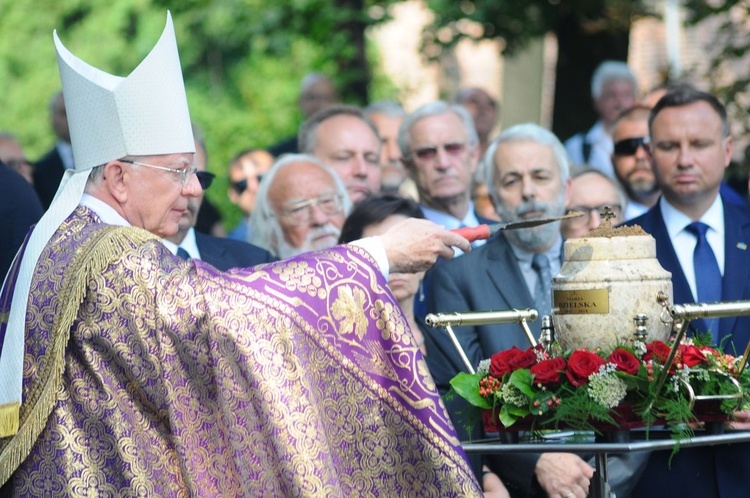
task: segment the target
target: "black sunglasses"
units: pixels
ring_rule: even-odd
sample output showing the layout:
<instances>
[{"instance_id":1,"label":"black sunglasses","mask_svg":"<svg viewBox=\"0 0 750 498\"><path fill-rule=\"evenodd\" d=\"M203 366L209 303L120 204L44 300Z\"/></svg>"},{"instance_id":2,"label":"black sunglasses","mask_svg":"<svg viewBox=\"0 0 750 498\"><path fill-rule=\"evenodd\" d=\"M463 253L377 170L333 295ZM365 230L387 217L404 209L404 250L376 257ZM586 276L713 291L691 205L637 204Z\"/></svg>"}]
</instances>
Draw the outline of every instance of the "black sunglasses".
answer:
<instances>
[{"instance_id":1,"label":"black sunglasses","mask_svg":"<svg viewBox=\"0 0 750 498\"><path fill-rule=\"evenodd\" d=\"M201 186L203 190L208 189L211 185L216 175L212 173L203 171L197 171L196 175Z\"/></svg>"},{"instance_id":2,"label":"black sunglasses","mask_svg":"<svg viewBox=\"0 0 750 498\"><path fill-rule=\"evenodd\" d=\"M243 194L247 188L248 184L247 179L244 179L237 182L231 182L231 188L239 195ZM257 175L256 178L259 185L263 178L263 175Z\"/></svg>"},{"instance_id":3,"label":"black sunglasses","mask_svg":"<svg viewBox=\"0 0 750 498\"><path fill-rule=\"evenodd\" d=\"M650 140L648 136L641 137L631 138L620 140L614 144L614 156L631 156L635 155L639 147L643 147L647 152L649 143L650 145Z\"/></svg>"}]
</instances>

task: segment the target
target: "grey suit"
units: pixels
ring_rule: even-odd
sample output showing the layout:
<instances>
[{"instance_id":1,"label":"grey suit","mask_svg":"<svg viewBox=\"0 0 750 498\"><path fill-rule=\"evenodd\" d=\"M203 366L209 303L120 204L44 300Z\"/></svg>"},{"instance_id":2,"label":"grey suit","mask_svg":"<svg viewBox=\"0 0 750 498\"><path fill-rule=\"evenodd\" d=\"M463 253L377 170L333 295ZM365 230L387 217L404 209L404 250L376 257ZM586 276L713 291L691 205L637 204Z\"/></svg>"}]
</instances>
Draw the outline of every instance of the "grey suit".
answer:
<instances>
[{"instance_id":1,"label":"grey suit","mask_svg":"<svg viewBox=\"0 0 750 498\"><path fill-rule=\"evenodd\" d=\"M459 312L535 308L535 302L527 286L509 242L500 232L484 245L461 257L437 266L430 272L432 289L428 294L428 312ZM482 360L500 351L516 346L525 349L530 345L519 324L485 325L474 327L455 327L454 331L474 367ZM540 454L514 454L496 457L490 463L514 496L545 496L534 477L534 469ZM643 470L647 455L639 454L630 454L625 456L615 456L609 460L609 482L619 498L627 498ZM471 413L464 404L449 410L456 426L467 426L466 414ZM449 390L449 379L459 371L434 376L436 383L442 392ZM444 349L454 351L446 334L439 330L430 330L434 340L443 344ZM481 428L476 426L473 431L458 435L462 437L475 438L483 436ZM540 319L529 324L536 340L541 332Z\"/></svg>"}]
</instances>

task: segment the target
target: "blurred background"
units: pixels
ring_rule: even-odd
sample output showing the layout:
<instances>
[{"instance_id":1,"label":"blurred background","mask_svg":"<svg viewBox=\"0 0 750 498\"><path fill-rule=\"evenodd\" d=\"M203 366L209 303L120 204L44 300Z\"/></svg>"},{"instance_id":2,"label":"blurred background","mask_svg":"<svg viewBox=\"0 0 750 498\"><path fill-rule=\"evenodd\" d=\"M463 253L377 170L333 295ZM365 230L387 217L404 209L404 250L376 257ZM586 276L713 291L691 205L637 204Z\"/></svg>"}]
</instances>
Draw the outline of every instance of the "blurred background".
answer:
<instances>
[{"instance_id":1,"label":"blurred background","mask_svg":"<svg viewBox=\"0 0 750 498\"><path fill-rule=\"evenodd\" d=\"M227 163L239 150L265 147L296 133L302 119L298 106L300 82L305 74L316 71L332 76L344 102L363 105L380 99L398 100L409 110L435 99L452 99L458 87L479 86L501 102L498 129L529 120L550 128L563 140L597 120L591 104L590 79L594 68L605 59L626 60L637 76L642 94L669 81L687 81L718 96L729 107L738 156L730 174L747 179L748 109L750 1L636 0L278 0L270 2L261 0L0 0L0 131L16 134L32 162L42 156L55 140L49 116L49 101L61 89L51 31L56 28L63 43L80 58L111 73L126 77L146 55L161 34L168 8L174 20L192 119L203 132L208 150L208 169L219 177L207 195L222 213L225 227L233 227L241 215L227 198Z\"/></svg>"}]
</instances>

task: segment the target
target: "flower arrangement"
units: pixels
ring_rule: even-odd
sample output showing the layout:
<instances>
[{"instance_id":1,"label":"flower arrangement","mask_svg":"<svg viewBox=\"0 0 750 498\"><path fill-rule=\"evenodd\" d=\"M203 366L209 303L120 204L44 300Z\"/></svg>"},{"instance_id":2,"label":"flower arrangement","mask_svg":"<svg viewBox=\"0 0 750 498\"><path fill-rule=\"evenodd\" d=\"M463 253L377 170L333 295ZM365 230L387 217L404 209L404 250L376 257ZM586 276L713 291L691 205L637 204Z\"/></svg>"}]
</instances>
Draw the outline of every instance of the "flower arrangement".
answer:
<instances>
[{"instance_id":1,"label":"flower arrangement","mask_svg":"<svg viewBox=\"0 0 750 498\"><path fill-rule=\"evenodd\" d=\"M554 343L546 350L540 346L523 350L516 347L495 354L491 359L481 362L475 374L460 373L451 382L455 391L473 405L485 410L485 423L490 429L523 430L564 428L603 431L666 423L677 437L690 436L693 422L729 420L733 412L749 402L750 373L741 367L741 359L724 353L709 344L710 336L684 340L675 346L659 341L645 343L636 341L631 345L622 345L609 352L581 349L562 351L558 343ZM674 346L675 352L671 362L669 356Z\"/></svg>"}]
</instances>

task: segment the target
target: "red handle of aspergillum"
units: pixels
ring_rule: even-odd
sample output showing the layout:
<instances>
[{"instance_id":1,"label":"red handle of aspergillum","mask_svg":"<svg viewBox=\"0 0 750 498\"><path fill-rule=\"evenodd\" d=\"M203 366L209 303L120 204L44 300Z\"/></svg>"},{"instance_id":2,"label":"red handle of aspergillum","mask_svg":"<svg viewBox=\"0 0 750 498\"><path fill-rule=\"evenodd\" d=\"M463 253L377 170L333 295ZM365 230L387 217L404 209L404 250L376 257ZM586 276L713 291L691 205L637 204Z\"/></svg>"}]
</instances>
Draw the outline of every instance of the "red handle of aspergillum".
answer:
<instances>
[{"instance_id":1,"label":"red handle of aspergillum","mask_svg":"<svg viewBox=\"0 0 750 498\"><path fill-rule=\"evenodd\" d=\"M451 231L460 235L467 239L469 242L473 242L477 240L484 240L489 238L491 234L489 226L487 224L483 224L475 227L465 227L451 230Z\"/></svg>"}]
</instances>

